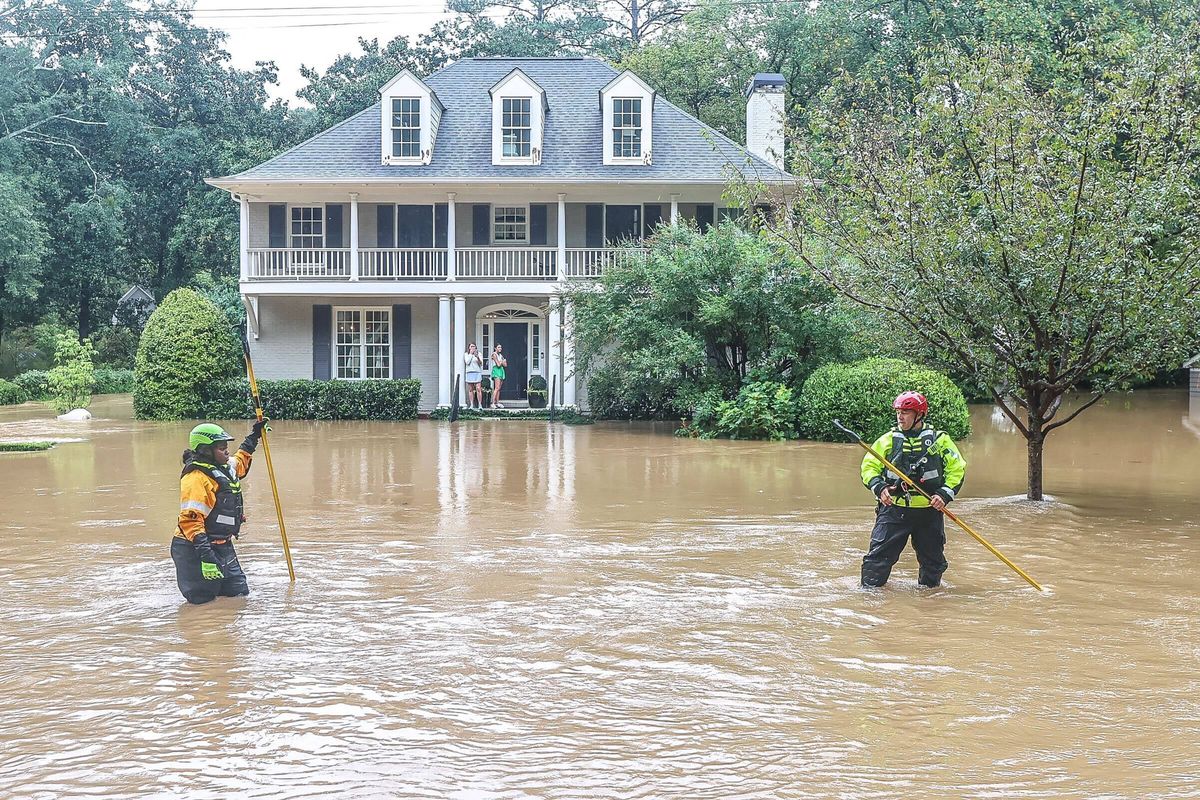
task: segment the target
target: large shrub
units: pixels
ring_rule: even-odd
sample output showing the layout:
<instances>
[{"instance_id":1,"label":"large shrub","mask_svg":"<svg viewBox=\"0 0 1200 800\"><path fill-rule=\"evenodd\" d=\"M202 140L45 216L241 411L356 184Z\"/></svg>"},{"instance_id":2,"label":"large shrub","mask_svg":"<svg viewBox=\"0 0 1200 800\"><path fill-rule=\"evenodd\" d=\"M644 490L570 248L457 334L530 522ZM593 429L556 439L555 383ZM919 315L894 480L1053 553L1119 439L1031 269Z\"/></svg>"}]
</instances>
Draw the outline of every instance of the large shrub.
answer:
<instances>
[{"instance_id":1,"label":"large shrub","mask_svg":"<svg viewBox=\"0 0 1200 800\"><path fill-rule=\"evenodd\" d=\"M134 400L134 411L137 418L160 419L194 418L201 416L203 388L213 382L234 377L242 371L242 350L237 334L226 318L211 301L191 289L177 289L169 294L151 316L141 336L136 358Z\"/></svg>"},{"instance_id":2,"label":"large shrub","mask_svg":"<svg viewBox=\"0 0 1200 800\"><path fill-rule=\"evenodd\" d=\"M895 425L895 415L890 404L902 391L913 390L923 393L930 403L928 423L957 439L970 435L969 412L962 393L948 377L938 371L898 359L872 358L848 364L830 364L817 369L804 383L798 402L799 414L798 420L802 434L809 438L830 441L844 440L846 436L831 424L835 418L867 440L872 440Z\"/></svg>"},{"instance_id":3,"label":"large shrub","mask_svg":"<svg viewBox=\"0 0 1200 800\"><path fill-rule=\"evenodd\" d=\"M416 418L420 393L420 381L416 379L394 380L336 381L292 380L265 380L257 383L265 414L273 419L346 420L408 420ZM220 419L249 418L253 413L248 381L244 379L229 379L211 384L207 389L197 413L197 418Z\"/></svg>"},{"instance_id":4,"label":"large shrub","mask_svg":"<svg viewBox=\"0 0 1200 800\"><path fill-rule=\"evenodd\" d=\"M43 370L29 370L16 376L13 380L31 399L43 399L49 395L48 372Z\"/></svg>"},{"instance_id":5,"label":"large shrub","mask_svg":"<svg viewBox=\"0 0 1200 800\"><path fill-rule=\"evenodd\" d=\"M24 403L29 399L28 394L17 384L1 379L0 380L0 405L10 405Z\"/></svg>"},{"instance_id":6,"label":"large shrub","mask_svg":"<svg viewBox=\"0 0 1200 800\"><path fill-rule=\"evenodd\" d=\"M94 349L88 340L81 341L75 331L59 334L54 357L55 365L48 373L47 380L50 405L60 414L90 405L95 376L93 363Z\"/></svg>"}]
</instances>

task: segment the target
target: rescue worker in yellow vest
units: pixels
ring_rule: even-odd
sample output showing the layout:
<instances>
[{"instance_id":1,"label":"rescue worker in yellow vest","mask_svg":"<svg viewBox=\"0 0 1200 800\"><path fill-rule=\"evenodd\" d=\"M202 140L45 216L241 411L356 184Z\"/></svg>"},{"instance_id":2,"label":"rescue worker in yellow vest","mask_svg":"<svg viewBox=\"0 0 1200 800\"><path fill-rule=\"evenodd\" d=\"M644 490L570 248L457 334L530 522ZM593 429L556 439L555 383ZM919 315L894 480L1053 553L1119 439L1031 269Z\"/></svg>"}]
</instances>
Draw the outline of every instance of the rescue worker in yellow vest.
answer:
<instances>
[{"instance_id":1,"label":"rescue worker in yellow vest","mask_svg":"<svg viewBox=\"0 0 1200 800\"><path fill-rule=\"evenodd\" d=\"M877 497L876 520L867 554L863 558L860 581L864 587L882 587L910 537L919 562L919 584L928 587L937 587L948 565L944 556L945 534L942 510L961 490L965 474L966 462L949 436L926 425L928 402L922 394L914 391L900 393L893 403L897 423L895 428L879 437L870 448L889 460L932 497L932 502L911 488L873 456L865 455L861 465L862 482Z\"/></svg>"},{"instance_id":2,"label":"rescue worker in yellow vest","mask_svg":"<svg viewBox=\"0 0 1200 800\"><path fill-rule=\"evenodd\" d=\"M179 517L171 548L179 590L190 604L203 604L221 596L249 595L248 584L233 545L233 540L239 535L244 516L240 481L247 474L265 424L264 420L254 423L252 430L232 458L228 452L228 443L234 439L216 424L204 423L193 428L189 437L189 449L184 451L180 485L181 497Z\"/></svg>"}]
</instances>

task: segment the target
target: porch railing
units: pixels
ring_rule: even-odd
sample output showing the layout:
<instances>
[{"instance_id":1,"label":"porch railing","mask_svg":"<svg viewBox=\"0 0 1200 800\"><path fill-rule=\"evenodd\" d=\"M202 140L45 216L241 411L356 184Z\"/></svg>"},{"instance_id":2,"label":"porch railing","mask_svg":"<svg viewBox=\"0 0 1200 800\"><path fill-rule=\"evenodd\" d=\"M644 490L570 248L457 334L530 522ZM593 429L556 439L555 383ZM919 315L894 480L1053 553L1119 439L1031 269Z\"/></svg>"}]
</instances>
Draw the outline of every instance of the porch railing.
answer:
<instances>
[{"instance_id":1,"label":"porch railing","mask_svg":"<svg viewBox=\"0 0 1200 800\"><path fill-rule=\"evenodd\" d=\"M341 280L350 278L350 249L338 249L258 248L249 250L249 275L250 279L291 280L330 279Z\"/></svg>"},{"instance_id":2,"label":"porch railing","mask_svg":"<svg viewBox=\"0 0 1200 800\"><path fill-rule=\"evenodd\" d=\"M550 247L522 248L461 248L456 251L456 278L467 280L556 280L558 276L556 267L557 249Z\"/></svg>"},{"instance_id":3,"label":"porch railing","mask_svg":"<svg viewBox=\"0 0 1200 800\"><path fill-rule=\"evenodd\" d=\"M447 253L446 249L430 248L402 249L372 249L360 249L360 279L369 280L444 280L447 276Z\"/></svg>"},{"instance_id":4,"label":"porch railing","mask_svg":"<svg viewBox=\"0 0 1200 800\"><path fill-rule=\"evenodd\" d=\"M566 253L566 277L574 279L594 279L600 277L604 270L619 263L623 260L633 257L644 252L644 250L629 248L567 248Z\"/></svg>"}]
</instances>

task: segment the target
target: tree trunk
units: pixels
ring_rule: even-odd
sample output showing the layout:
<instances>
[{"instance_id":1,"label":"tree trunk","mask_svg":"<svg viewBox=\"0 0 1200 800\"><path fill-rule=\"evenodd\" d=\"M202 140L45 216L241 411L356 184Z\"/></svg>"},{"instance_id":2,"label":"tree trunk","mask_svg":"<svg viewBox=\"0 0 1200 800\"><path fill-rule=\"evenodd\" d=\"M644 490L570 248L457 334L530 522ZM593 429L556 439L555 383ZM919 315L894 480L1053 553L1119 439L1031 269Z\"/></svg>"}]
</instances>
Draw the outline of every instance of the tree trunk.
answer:
<instances>
[{"instance_id":1,"label":"tree trunk","mask_svg":"<svg viewBox=\"0 0 1200 800\"><path fill-rule=\"evenodd\" d=\"M91 326L91 302L90 290L85 289L81 291L78 324L79 336L81 340L89 335Z\"/></svg>"},{"instance_id":2,"label":"tree trunk","mask_svg":"<svg viewBox=\"0 0 1200 800\"><path fill-rule=\"evenodd\" d=\"M1029 432L1027 439L1027 500L1043 501L1043 455L1045 436L1041 429L1041 421L1030 419Z\"/></svg>"}]
</instances>

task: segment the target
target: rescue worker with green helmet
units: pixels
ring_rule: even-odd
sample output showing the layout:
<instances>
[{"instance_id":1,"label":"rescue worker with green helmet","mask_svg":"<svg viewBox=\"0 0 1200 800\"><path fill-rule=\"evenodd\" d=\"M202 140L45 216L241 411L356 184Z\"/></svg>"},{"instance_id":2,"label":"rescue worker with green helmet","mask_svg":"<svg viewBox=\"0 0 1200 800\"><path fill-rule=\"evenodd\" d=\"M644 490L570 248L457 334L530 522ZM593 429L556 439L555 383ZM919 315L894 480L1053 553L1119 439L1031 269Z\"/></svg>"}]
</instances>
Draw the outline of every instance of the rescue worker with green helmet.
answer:
<instances>
[{"instance_id":1,"label":"rescue worker with green helmet","mask_svg":"<svg viewBox=\"0 0 1200 800\"><path fill-rule=\"evenodd\" d=\"M928 402L920 392L906 391L897 396L893 403L898 425L873 442L871 449L891 462L931 496L932 502L914 490L870 454L864 456L861 466L861 481L877 498L876 519L868 551L862 562L861 582L864 587L883 587L910 537L919 562L919 584L928 587L938 586L948 565L944 556L945 535L942 509L957 496L963 485L966 463L950 436L927 426Z\"/></svg>"},{"instance_id":2,"label":"rescue worker with green helmet","mask_svg":"<svg viewBox=\"0 0 1200 800\"><path fill-rule=\"evenodd\" d=\"M249 595L248 584L233 545L233 540L239 536L244 517L240 480L246 476L266 422L262 420L254 423L252 430L232 457L228 452L228 443L234 439L215 423L203 423L193 428L189 437L189 449L184 451L180 485L181 497L179 517L171 548L179 590L189 603L202 604L221 596Z\"/></svg>"}]
</instances>

